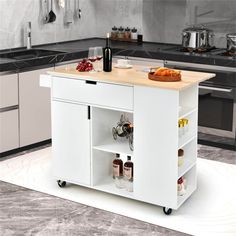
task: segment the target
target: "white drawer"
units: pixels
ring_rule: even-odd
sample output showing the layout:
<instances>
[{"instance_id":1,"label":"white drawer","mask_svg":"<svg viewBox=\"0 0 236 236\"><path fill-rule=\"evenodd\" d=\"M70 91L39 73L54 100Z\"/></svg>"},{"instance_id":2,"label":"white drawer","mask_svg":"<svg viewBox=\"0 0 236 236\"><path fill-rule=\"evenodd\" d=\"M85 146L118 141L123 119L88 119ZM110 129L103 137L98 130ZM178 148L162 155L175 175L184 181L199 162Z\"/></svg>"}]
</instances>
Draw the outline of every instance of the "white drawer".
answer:
<instances>
[{"instance_id":1,"label":"white drawer","mask_svg":"<svg viewBox=\"0 0 236 236\"><path fill-rule=\"evenodd\" d=\"M9 75L2 75L0 78L0 108L8 107L11 106L18 105L18 75L16 74L11 74Z\"/></svg>"},{"instance_id":2,"label":"white drawer","mask_svg":"<svg viewBox=\"0 0 236 236\"><path fill-rule=\"evenodd\" d=\"M19 147L19 135L18 116L18 109L14 109L16 110L4 111L6 112L0 112L0 153L14 149Z\"/></svg>"},{"instance_id":3,"label":"white drawer","mask_svg":"<svg viewBox=\"0 0 236 236\"><path fill-rule=\"evenodd\" d=\"M68 100L80 102L93 105L129 110L133 110L133 87L129 86L110 84L101 82L97 82L89 80L68 79L66 78L53 77L52 94L53 98L56 98Z\"/></svg>"}]
</instances>

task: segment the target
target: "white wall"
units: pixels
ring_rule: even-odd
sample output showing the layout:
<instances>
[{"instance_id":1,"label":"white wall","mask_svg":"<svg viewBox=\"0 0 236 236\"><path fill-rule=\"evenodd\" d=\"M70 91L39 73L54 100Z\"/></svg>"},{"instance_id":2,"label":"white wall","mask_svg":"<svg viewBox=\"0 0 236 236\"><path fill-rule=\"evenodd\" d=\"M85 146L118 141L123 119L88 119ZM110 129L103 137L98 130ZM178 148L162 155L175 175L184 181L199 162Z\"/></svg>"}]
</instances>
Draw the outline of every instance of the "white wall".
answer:
<instances>
[{"instance_id":1,"label":"white wall","mask_svg":"<svg viewBox=\"0 0 236 236\"><path fill-rule=\"evenodd\" d=\"M57 18L54 23L42 24L42 3L46 0L0 0L0 49L19 47L26 45L25 28L27 20L32 22L32 41L33 45L92 37L103 37L114 25L118 26L142 28L145 41L172 43L181 43L181 32L187 25L195 23L206 23L207 27L213 29L216 35L215 40L216 47L226 47L225 33L236 32L236 0L80 0L80 4L82 9L82 16L81 20L77 20L69 26L64 24L64 10L58 7L57 0L53 0L54 4L54 8ZM199 14L210 11L212 12L204 16L195 17L195 11L196 7ZM70 0L72 10L74 5L79 0Z\"/></svg>"},{"instance_id":2,"label":"white wall","mask_svg":"<svg viewBox=\"0 0 236 236\"><path fill-rule=\"evenodd\" d=\"M95 37L96 33L95 24L96 20L95 15L94 0L80 0L80 4L82 9L82 18L79 20L75 20L73 24L67 25L64 24L65 9L60 9L56 0L53 0L53 10L56 14L57 17L55 22L46 24L42 24L43 12L42 8L44 0L0 0L0 49L20 47L26 45L26 23L31 20L32 24L32 45L50 43L60 41L73 40L90 37ZM73 7L76 0L71 0L71 10ZM50 0L46 0L48 1L50 4Z\"/></svg>"}]
</instances>

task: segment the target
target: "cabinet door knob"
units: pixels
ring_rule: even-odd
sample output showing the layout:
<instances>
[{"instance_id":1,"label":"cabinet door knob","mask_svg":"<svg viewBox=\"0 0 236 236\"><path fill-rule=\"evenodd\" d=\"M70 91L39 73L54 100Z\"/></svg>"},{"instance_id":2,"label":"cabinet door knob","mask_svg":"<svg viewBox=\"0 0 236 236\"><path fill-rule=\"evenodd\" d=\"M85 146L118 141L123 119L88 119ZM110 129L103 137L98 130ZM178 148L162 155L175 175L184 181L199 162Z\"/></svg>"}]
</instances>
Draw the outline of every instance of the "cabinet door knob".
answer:
<instances>
[{"instance_id":1,"label":"cabinet door knob","mask_svg":"<svg viewBox=\"0 0 236 236\"><path fill-rule=\"evenodd\" d=\"M86 80L86 84L91 84L96 85L98 83L95 81Z\"/></svg>"}]
</instances>

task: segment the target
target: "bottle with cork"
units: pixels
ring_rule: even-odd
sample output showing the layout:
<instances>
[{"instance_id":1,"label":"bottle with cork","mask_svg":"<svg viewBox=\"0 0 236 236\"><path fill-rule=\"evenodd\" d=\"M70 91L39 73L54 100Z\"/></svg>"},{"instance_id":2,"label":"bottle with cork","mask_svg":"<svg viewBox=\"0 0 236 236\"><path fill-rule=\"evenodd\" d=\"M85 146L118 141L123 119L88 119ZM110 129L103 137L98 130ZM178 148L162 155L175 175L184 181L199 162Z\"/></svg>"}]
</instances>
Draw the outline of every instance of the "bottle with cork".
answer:
<instances>
[{"instance_id":1,"label":"bottle with cork","mask_svg":"<svg viewBox=\"0 0 236 236\"><path fill-rule=\"evenodd\" d=\"M120 159L120 154L116 153L116 157L113 161L113 179L115 179L115 186L118 188L123 188L123 162L121 158Z\"/></svg>"},{"instance_id":2,"label":"bottle with cork","mask_svg":"<svg viewBox=\"0 0 236 236\"><path fill-rule=\"evenodd\" d=\"M127 191L132 192L133 192L133 162L131 160L131 156L127 156L127 162L125 162L124 167L124 184Z\"/></svg>"}]
</instances>

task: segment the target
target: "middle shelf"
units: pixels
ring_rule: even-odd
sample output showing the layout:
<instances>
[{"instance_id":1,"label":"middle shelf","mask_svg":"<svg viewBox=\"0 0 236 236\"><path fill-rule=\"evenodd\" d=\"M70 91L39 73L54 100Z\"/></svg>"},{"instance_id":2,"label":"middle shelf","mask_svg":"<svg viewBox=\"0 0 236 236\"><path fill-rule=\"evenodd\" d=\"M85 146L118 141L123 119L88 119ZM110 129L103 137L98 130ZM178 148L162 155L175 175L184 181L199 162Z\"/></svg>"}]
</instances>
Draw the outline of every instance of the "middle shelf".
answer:
<instances>
[{"instance_id":1,"label":"middle shelf","mask_svg":"<svg viewBox=\"0 0 236 236\"><path fill-rule=\"evenodd\" d=\"M130 150L128 142L114 140L110 139L111 140L106 140L106 141L99 145L93 146L93 150L94 149L102 151L114 153L118 153L122 155L128 155L132 156L134 151Z\"/></svg>"}]
</instances>

